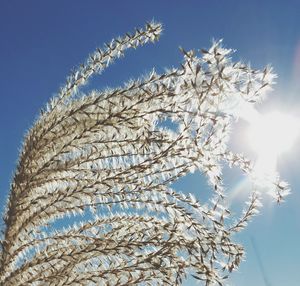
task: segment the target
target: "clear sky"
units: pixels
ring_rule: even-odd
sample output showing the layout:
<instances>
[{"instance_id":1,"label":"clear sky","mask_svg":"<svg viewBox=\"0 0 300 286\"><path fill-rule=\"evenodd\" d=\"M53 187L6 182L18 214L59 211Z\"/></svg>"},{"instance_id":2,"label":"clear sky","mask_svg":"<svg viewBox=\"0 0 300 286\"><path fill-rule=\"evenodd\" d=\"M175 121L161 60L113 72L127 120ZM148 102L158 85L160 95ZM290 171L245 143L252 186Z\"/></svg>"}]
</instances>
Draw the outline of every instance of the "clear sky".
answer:
<instances>
[{"instance_id":1,"label":"clear sky","mask_svg":"<svg viewBox=\"0 0 300 286\"><path fill-rule=\"evenodd\" d=\"M255 68L261 68L270 63L278 75L277 83L273 91L261 107L261 112L275 108L300 116L300 0L264 1L258 0L244 1L238 0L150 1L133 0L123 1L95 1L57 0L47 1L29 0L25 1L1 0L0 5L0 184L0 193L1 211L8 193L9 182L13 173L24 133L32 124L40 109L57 90L64 81L70 70L83 61L90 52L103 43L136 27L142 27L146 21L154 20L164 23L164 32L160 41L155 45L150 45L129 52L125 58L115 64L94 83L101 87L119 84L123 81L147 72L154 66L159 71L166 67L177 66L182 59L177 46L181 46L187 49L209 47L212 39L224 38L225 47L237 49L234 59L249 62ZM247 256L239 270L232 275L229 281L230 285L256 286L295 286L300 285L300 187L299 171L300 148L296 145L291 152L280 157L279 166L281 176L291 184L292 192L285 203L279 206L265 202L265 207L245 231L235 238L245 246ZM191 177L185 179L179 186L200 193L202 181L198 178ZM242 181L228 172L230 188L236 190ZM245 144L234 144L242 152ZM187 281L185 285L194 285L193 281ZM236 204L242 198L236 198Z\"/></svg>"}]
</instances>

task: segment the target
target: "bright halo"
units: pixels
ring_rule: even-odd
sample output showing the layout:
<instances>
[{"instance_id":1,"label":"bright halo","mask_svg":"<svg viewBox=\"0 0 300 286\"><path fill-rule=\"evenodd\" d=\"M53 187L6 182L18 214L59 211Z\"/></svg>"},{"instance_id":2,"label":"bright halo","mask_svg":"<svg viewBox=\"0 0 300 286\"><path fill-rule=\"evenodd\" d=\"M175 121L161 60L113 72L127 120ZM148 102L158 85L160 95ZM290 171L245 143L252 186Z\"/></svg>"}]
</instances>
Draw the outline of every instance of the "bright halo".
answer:
<instances>
[{"instance_id":1,"label":"bright halo","mask_svg":"<svg viewBox=\"0 0 300 286\"><path fill-rule=\"evenodd\" d=\"M262 115L257 112L252 114L255 115L248 119L250 125L247 138L251 147L257 154L257 159L254 166L253 174L257 180L265 181L266 178L274 178L276 174L277 156L281 153L289 150L295 142L299 133L299 127L300 125L298 119L292 116L278 112L274 112L264 115Z\"/></svg>"},{"instance_id":2,"label":"bright halo","mask_svg":"<svg viewBox=\"0 0 300 286\"><path fill-rule=\"evenodd\" d=\"M248 134L248 138L250 145L254 151L258 153L258 155L264 155L273 156L277 157L280 153L287 151L291 148L297 137L299 132L299 123L297 119L289 115L287 115L277 112L273 112L266 115L259 115L251 120Z\"/></svg>"}]
</instances>

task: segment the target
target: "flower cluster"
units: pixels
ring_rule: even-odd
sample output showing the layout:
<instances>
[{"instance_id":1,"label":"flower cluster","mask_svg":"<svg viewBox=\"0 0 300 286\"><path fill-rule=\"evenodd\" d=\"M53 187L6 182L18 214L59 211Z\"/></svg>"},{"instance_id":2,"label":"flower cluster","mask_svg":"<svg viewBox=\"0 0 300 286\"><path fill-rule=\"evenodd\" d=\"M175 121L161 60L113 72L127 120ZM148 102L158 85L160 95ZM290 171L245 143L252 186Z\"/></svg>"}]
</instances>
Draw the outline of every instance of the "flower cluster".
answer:
<instances>
[{"instance_id":1,"label":"flower cluster","mask_svg":"<svg viewBox=\"0 0 300 286\"><path fill-rule=\"evenodd\" d=\"M182 50L184 59L179 69L168 70L164 74L150 73L147 77L130 82L119 88L91 92L79 96L77 91L93 75L100 72L129 48L133 48L157 40L162 30L161 25L153 22L106 45L104 49L99 49L67 79L67 83L49 103L25 138L18 165L11 186L11 190L4 219L5 227L1 240L0 261L0 285L8 285L180 285L185 277L190 274L209 285L222 284L228 273L237 268L243 256L243 248L232 240L232 234L243 228L260 206L257 192L253 192L241 218L234 222L226 205L226 196L222 180L222 165L226 163L240 167L246 173L251 173L251 163L242 156L231 153L227 146L231 124L240 102L254 104L272 84L272 70L256 71L241 63L233 63L230 57L231 51L222 47L221 42L215 42L210 49L199 52ZM196 170L204 174L212 188L211 200L205 203L199 202L195 196L181 193L172 188L171 183ZM168 119L176 124L176 130L160 126L160 121ZM276 183L278 197L285 193L287 186L283 183Z\"/></svg>"}]
</instances>

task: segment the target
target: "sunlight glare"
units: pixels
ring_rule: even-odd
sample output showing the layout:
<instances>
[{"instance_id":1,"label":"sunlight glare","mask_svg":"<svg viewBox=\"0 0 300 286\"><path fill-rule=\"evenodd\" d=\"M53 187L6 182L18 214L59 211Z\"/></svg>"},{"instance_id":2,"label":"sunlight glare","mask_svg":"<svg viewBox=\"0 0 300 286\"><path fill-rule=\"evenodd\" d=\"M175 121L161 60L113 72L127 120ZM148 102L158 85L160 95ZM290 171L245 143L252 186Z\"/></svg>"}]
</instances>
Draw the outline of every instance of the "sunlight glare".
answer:
<instances>
[{"instance_id":1,"label":"sunlight glare","mask_svg":"<svg viewBox=\"0 0 300 286\"><path fill-rule=\"evenodd\" d=\"M287 115L277 112L273 112L266 115L258 115L250 122L250 126L248 134L248 139L252 149L260 155L264 156L277 157L281 153L287 151L291 148L297 137L299 132L299 123L297 119L289 115Z\"/></svg>"},{"instance_id":2,"label":"sunlight glare","mask_svg":"<svg viewBox=\"0 0 300 286\"><path fill-rule=\"evenodd\" d=\"M250 124L247 137L249 144L258 156L254 167L253 174L257 179L262 181L266 178L274 178L276 175L276 169L277 159L280 154L284 152L289 151L299 135L299 120L292 116L275 111L265 115L262 115L257 112L253 114L252 118L247 117Z\"/></svg>"}]
</instances>

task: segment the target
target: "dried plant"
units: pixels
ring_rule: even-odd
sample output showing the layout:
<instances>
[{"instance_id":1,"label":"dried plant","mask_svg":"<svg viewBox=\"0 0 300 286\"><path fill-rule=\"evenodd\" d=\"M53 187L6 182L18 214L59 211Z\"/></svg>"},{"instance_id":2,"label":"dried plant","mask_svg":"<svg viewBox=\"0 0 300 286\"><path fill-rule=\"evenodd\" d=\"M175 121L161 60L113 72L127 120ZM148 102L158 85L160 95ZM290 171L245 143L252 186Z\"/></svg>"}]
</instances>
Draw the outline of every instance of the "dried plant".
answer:
<instances>
[{"instance_id":1,"label":"dried plant","mask_svg":"<svg viewBox=\"0 0 300 286\"><path fill-rule=\"evenodd\" d=\"M16 171L11 186L10 194L4 217L4 227L2 231L0 257L0 285L180 285L187 275L192 275L207 285L217 284L222 285L229 272L237 268L243 256L243 248L232 240L233 234L243 228L259 207L259 195L254 189L240 219L232 217L226 202L226 194L222 182L222 164L236 165L246 173L251 175L252 163L242 156L229 151L227 145L230 127L241 102L254 104L269 87L273 78L270 67L258 72L241 63L233 63L230 58L231 50L223 48L220 42L214 43L210 49L201 51L202 56L193 51L186 52L182 49L184 60L179 69L168 70L163 75L152 72L147 77L127 83L124 87L100 91L94 90L82 95L78 90L93 75L100 72L129 48L133 48L158 39L162 29L161 25L153 22L131 34L116 39L89 56L87 61L68 77L67 82L41 113L31 130L26 134ZM206 176L212 188L211 200L202 204L194 195L181 193L172 188L172 183L187 174L199 171ZM279 200L288 192L285 183L274 182ZM167 128L166 120L175 124L177 128Z\"/></svg>"}]
</instances>

